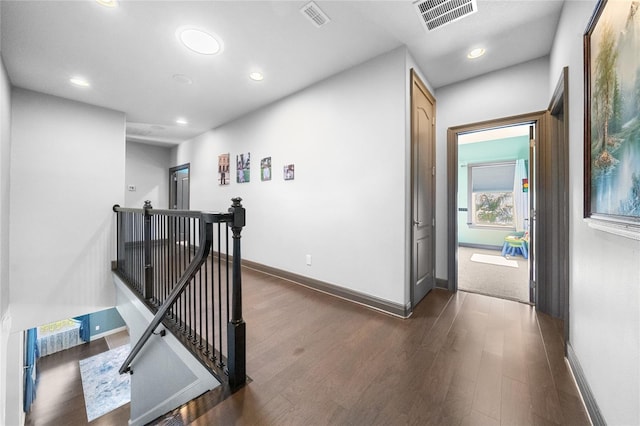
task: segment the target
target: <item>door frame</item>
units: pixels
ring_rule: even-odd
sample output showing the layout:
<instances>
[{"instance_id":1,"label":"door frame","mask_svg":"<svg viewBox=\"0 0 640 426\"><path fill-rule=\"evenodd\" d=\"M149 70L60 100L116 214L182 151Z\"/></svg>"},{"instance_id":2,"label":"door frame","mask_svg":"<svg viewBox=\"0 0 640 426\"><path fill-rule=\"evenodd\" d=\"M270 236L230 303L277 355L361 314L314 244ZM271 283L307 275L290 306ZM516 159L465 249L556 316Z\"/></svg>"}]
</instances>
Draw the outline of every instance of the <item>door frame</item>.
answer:
<instances>
[{"instance_id":1,"label":"door frame","mask_svg":"<svg viewBox=\"0 0 640 426\"><path fill-rule=\"evenodd\" d=\"M447 137L448 163L448 286L450 291L457 291L457 241L458 237L457 222L458 151L457 134L465 132L528 122L536 122L536 153L532 169L535 181L536 212L530 216L534 224L535 243L532 264L536 277L535 305L537 310L558 318L565 320L565 351L568 337L569 289L569 188L568 113L568 73L565 68L556 88L548 110L449 128ZM561 125L554 125L554 115L559 113L562 106L563 119ZM543 270L539 265L546 265Z\"/></svg>"},{"instance_id":2,"label":"door frame","mask_svg":"<svg viewBox=\"0 0 640 426\"><path fill-rule=\"evenodd\" d=\"M560 320L564 321L564 342L565 356L567 352L567 346L569 342L570 316L569 292L570 272L569 258L570 254L570 239L569 182L570 178L569 163L569 80L569 68L564 66L558 80L548 108L550 119L549 131L554 150L552 151L557 158L558 168L557 183L558 187L557 196L557 240L556 244L559 257L567 260L559 262L557 274L558 282Z\"/></svg>"},{"instance_id":3,"label":"door frame","mask_svg":"<svg viewBox=\"0 0 640 426\"><path fill-rule=\"evenodd\" d=\"M436 205L436 176L435 172L436 162L436 135L435 131L436 115L436 99L426 86L413 67L410 71L410 168L409 177L410 181L409 208L409 227L410 237L409 264L410 268L409 275L410 302L409 311L412 312L414 308L419 301L415 301L415 282L417 278L415 273L417 266L415 263L416 255L415 251L414 212L415 202L414 198L415 182L415 160L416 162L414 127L415 121L414 88L416 84L433 106L432 141L431 154L433 161L432 187L429 196L431 200L432 216L435 225ZM435 238L435 226L432 227L432 231L431 246L429 250L434 271L433 276L433 283L435 288L436 243Z\"/></svg>"},{"instance_id":4,"label":"door frame","mask_svg":"<svg viewBox=\"0 0 640 426\"><path fill-rule=\"evenodd\" d=\"M547 110L537 112L490 120L464 125L447 128L447 178L448 182L447 193L448 200L447 204L448 240L447 248L448 258L448 290L454 292L458 292L458 227L457 222L458 202L457 198L458 178L458 134L527 123L535 123L535 128L538 144L547 136ZM538 170L540 166L539 161L533 164L535 175L539 176ZM536 253L531 253L530 258L534 262L538 262ZM539 227L535 236L542 234ZM537 271L536 264L530 267ZM530 216L530 224L534 218ZM534 191L539 190L534 187ZM536 290L536 300L538 294Z\"/></svg>"},{"instance_id":5,"label":"door frame","mask_svg":"<svg viewBox=\"0 0 640 426\"><path fill-rule=\"evenodd\" d=\"M177 197L176 191L173 179L173 174L178 171L186 169L188 170L188 174L189 198L190 198L190 163L187 163L176 166L169 168L169 177L168 175L169 183L169 209L175 209L173 207L176 203L176 195ZM189 207L190 205L190 199L189 200Z\"/></svg>"}]
</instances>

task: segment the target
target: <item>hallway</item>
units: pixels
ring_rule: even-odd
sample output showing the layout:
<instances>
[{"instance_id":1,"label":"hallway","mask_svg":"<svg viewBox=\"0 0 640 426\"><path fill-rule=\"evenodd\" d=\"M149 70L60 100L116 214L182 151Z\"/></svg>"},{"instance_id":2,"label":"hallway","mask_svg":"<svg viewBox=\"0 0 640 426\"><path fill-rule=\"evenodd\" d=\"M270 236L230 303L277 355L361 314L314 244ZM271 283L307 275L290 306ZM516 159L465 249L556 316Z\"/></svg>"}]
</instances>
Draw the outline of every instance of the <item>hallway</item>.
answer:
<instances>
[{"instance_id":1,"label":"hallway","mask_svg":"<svg viewBox=\"0 0 640 426\"><path fill-rule=\"evenodd\" d=\"M439 289L432 291L418 307L410 319L402 320L257 272L244 269L243 284L248 356L247 370L252 382L230 398L215 406L214 397L205 395L159 420L155 424L244 424L248 425L307 424L369 425L373 424L502 425L526 424L563 425L588 425L589 421L564 358L560 323L525 304L464 292L454 295Z\"/></svg>"},{"instance_id":2,"label":"hallway","mask_svg":"<svg viewBox=\"0 0 640 426\"><path fill-rule=\"evenodd\" d=\"M564 358L561 337L561 323L525 304L460 291L456 296L439 289L432 291L418 307L410 319L399 319L245 268L243 278L248 355L247 370L251 380L247 386L216 406L218 395L207 394L153 423L160 425L200 425L221 424L272 425L284 424L387 425L409 424L458 425L588 425L589 421ZM61 422L76 425L87 424L77 361L123 343L122 339L112 342L102 339L42 359L41 367L40 391L26 425L52 425ZM127 405L89 424L127 425L129 409Z\"/></svg>"}]
</instances>

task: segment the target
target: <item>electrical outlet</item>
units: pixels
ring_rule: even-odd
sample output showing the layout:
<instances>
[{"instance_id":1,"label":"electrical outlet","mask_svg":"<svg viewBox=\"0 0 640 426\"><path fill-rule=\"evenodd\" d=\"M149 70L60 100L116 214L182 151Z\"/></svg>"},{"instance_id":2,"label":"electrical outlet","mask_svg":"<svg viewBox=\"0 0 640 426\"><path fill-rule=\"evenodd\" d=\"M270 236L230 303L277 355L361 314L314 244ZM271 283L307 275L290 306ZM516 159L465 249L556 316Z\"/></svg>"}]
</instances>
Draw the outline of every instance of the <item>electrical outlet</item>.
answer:
<instances>
[{"instance_id":1,"label":"electrical outlet","mask_svg":"<svg viewBox=\"0 0 640 426\"><path fill-rule=\"evenodd\" d=\"M96 325L95 328L96 331L99 331L100 330L100 326L98 325Z\"/></svg>"},{"instance_id":2,"label":"electrical outlet","mask_svg":"<svg viewBox=\"0 0 640 426\"><path fill-rule=\"evenodd\" d=\"M306 265L311 266L312 264L312 259L311 255L306 255Z\"/></svg>"},{"instance_id":3,"label":"electrical outlet","mask_svg":"<svg viewBox=\"0 0 640 426\"><path fill-rule=\"evenodd\" d=\"M128 185L128 190L132 192L136 191L136 186L134 185Z\"/></svg>"}]
</instances>

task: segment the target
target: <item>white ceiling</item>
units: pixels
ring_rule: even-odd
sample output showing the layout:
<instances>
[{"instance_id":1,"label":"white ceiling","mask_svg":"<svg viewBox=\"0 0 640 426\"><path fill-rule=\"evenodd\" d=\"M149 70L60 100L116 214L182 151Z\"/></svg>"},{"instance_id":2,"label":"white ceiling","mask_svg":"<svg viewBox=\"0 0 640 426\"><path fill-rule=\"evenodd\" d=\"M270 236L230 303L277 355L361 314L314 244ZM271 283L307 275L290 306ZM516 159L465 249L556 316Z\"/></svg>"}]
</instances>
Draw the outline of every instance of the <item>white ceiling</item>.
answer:
<instances>
[{"instance_id":1,"label":"white ceiling","mask_svg":"<svg viewBox=\"0 0 640 426\"><path fill-rule=\"evenodd\" d=\"M411 1L315 1L332 21L318 29L299 12L308 1L147 1L121 0L115 9L106 8L91 0L59 1L20 1L2 0L0 4L1 24L1 51L12 85L126 112L128 139L160 144L174 145L234 119L334 74L405 44L431 84L436 88L549 54L562 6L562 0L498 1L478 1L478 13L430 32L424 29ZM182 25L193 25L217 34L224 44L223 52L215 56L198 55L179 44L175 32ZM92 83L90 88L78 88L68 84L70 76L84 75ZM471 61L466 58L467 51L476 46L484 46L488 52L482 58ZM262 82L250 81L247 74L258 69L266 76ZM176 74L188 75L192 83L186 84L175 79ZM189 126L179 126L174 122L179 116L189 119Z\"/></svg>"}]
</instances>

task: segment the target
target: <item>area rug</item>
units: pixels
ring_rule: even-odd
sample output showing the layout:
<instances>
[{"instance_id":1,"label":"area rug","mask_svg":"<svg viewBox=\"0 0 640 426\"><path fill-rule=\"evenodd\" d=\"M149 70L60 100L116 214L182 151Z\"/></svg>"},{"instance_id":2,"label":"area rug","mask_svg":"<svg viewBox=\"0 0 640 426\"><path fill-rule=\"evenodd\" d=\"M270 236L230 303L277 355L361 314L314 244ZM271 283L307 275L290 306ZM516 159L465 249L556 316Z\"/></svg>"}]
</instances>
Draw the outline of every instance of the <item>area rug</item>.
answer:
<instances>
[{"instance_id":1,"label":"area rug","mask_svg":"<svg viewBox=\"0 0 640 426\"><path fill-rule=\"evenodd\" d=\"M518 263L513 260L508 260L501 256L489 255L474 253L470 260L475 262L482 263L492 264L494 265L511 267L518 268Z\"/></svg>"},{"instance_id":2,"label":"area rug","mask_svg":"<svg viewBox=\"0 0 640 426\"><path fill-rule=\"evenodd\" d=\"M79 363L88 421L89 422L129 402L130 398L130 374L119 374L119 369L131 350L128 344L80 361Z\"/></svg>"}]
</instances>

